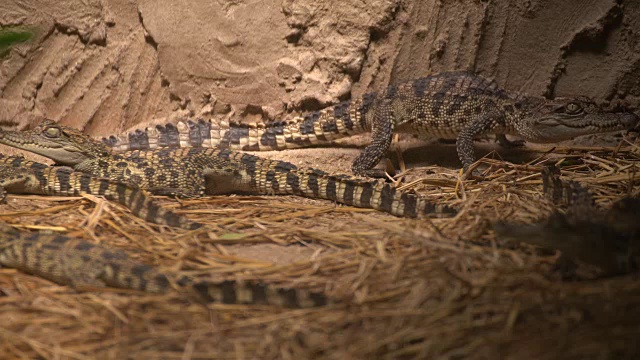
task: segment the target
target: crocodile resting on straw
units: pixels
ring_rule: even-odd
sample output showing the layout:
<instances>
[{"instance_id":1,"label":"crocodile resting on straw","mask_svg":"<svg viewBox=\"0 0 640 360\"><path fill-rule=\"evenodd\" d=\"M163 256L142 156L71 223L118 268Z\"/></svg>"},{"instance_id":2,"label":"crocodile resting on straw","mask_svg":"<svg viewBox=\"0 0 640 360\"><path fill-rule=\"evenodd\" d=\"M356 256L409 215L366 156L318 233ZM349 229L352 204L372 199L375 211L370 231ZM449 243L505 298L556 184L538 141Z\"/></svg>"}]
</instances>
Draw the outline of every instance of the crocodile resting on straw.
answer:
<instances>
[{"instance_id":1,"label":"crocodile resting on straw","mask_svg":"<svg viewBox=\"0 0 640 360\"><path fill-rule=\"evenodd\" d=\"M225 149L209 148L160 149L112 154L111 149L104 144L91 138L77 130L46 120L33 130L20 132L0 131L0 143L36 153L54 160L57 164L70 166L77 171L137 186L154 194L185 197L239 193L266 195L277 194L302 196L312 198L333 200L344 204L381 210L397 216L412 217L451 214L454 210L445 205L437 204L411 191L403 191L380 179L373 180L343 175L329 174L313 168L298 168L291 163L266 159L248 154Z\"/></svg>"},{"instance_id":2,"label":"crocodile resting on straw","mask_svg":"<svg viewBox=\"0 0 640 360\"><path fill-rule=\"evenodd\" d=\"M547 219L535 224L519 224L499 223L494 225L497 237L536 245L561 251L564 258L583 262L598 267L604 275L611 275L625 273L638 269L640 252L640 224L637 217L640 212L640 197L626 197L614 202L609 209L603 210L596 207L592 196L587 189L577 182L560 179L560 171L555 165L543 168L543 190L546 196L558 206L567 208L566 212L554 211Z\"/></svg>"},{"instance_id":3,"label":"crocodile resting on straw","mask_svg":"<svg viewBox=\"0 0 640 360\"><path fill-rule=\"evenodd\" d=\"M323 305L326 301L325 295L300 289L286 289L258 283L243 283L229 280L219 283L194 281L187 277L182 277L171 280L170 276L142 263L132 260L122 251L67 236L20 231L0 222L0 266L11 267L63 284L77 288L88 287L117 287L155 293L164 293L175 287L195 294L199 300L227 303L273 304L291 307L302 307ZM138 187L76 171L67 167L53 167L14 156L6 157L0 153L0 202L4 199L7 193L19 193L61 196L76 196L82 194L99 195L128 207L135 215L150 222L188 229L196 229L203 226L159 206L142 190Z\"/></svg>"},{"instance_id":4,"label":"crocodile resting on straw","mask_svg":"<svg viewBox=\"0 0 640 360\"><path fill-rule=\"evenodd\" d=\"M511 146L522 144L508 141L504 135L512 135L534 143L548 143L571 139L577 136L630 129L638 125L640 118L633 113L606 113L588 97L547 99L510 92L499 88L495 82L467 72L446 72L421 78L396 86L391 86L383 93L368 93L361 98L339 104L289 121L247 125L203 120L180 122L132 132L124 136L111 136L103 139L104 143L118 151L143 150L165 147L215 147L249 151L283 150L329 143L333 140L365 132L371 131L371 142L353 162L352 169L355 175L383 177L385 172L374 168L388 150L394 132L414 134L423 139L443 138L456 139L457 152L465 170L475 161L473 139L492 133L502 145Z\"/></svg>"},{"instance_id":5,"label":"crocodile resting on straw","mask_svg":"<svg viewBox=\"0 0 640 360\"><path fill-rule=\"evenodd\" d=\"M153 293L166 293L172 289L181 290L193 295L200 301L230 304L266 304L297 308L302 307L321 306L328 302L324 294L308 291L304 289L282 288L266 284L228 280L223 282L196 281L188 277L179 277L161 272L152 267L130 258L122 251L76 238L42 232L20 231L4 223L0 223L0 266L11 267L65 285L69 285L78 289L111 287L129 289Z\"/></svg>"},{"instance_id":6,"label":"crocodile resting on straw","mask_svg":"<svg viewBox=\"0 0 640 360\"><path fill-rule=\"evenodd\" d=\"M103 178L99 178L86 173L79 172L67 167L53 167L40 163L26 160L22 157L14 156L5 156L0 153L0 201L4 200L7 193L20 194L30 194L60 196L77 196L81 194L89 194L103 196L109 200L114 201L129 208L133 214L149 222L187 229L197 229L204 225L189 220L182 216L161 207L157 204L139 187Z\"/></svg>"}]
</instances>

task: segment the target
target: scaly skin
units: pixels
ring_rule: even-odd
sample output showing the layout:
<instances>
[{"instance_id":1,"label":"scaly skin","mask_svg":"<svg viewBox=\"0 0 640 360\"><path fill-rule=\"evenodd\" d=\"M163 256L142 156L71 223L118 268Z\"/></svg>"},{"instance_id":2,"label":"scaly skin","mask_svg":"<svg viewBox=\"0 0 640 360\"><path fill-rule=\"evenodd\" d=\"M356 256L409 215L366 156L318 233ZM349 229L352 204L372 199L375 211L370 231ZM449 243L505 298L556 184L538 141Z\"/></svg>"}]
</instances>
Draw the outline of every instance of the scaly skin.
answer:
<instances>
[{"instance_id":1,"label":"scaly skin","mask_svg":"<svg viewBox=\"0 0 640 360\"><path fill-rule=\"evenodd\" d=\"M543 170L544 193L559 206L568 206L566 214L556 211L547 219L537 224L515 224L499 223L494 226L498 238L527 243L558 250L567 258L597 266L607 275L625 273L637 268L636 257L640 255L640 225L637 220L637 215L640 211L640 198L624 198L614 203L610 209L604 211L597 208L587 189L575 182L560 179L560 171L554 165Z\"/></svg>"},{"instance_id":2,"label":"scaly skin","mask_svg":"<svg viewBox=\"0 0 640 360\"><path fill-rule=\"evenodd\" d=\"M297 195L311 198L326 199L353 206L377 209L399 216L416 217L454 213L452 209L432 202L409 191L402 191L381 180L370 180L344 175L335 175L311 168L298 168L291 163L261 158L247 154L224 149L194 148L134 151L111 155L109 148L76 130L46 120L42 125L31 131L17 132L0 132L0 143L31 151L50 158L59 164L71 166L77 171L138 186L154 194L187 197L240 193L268 195Z\"/></svg>"},{"instance_id":3,"label":"scaly skin","mask_svg":"<svg viewBox=\"0 0 640 360\"><path fill-rule=\"evenodd\" d=\"M88 287L111 287L129 289L153 293L165 293L173 289L187 291L196 295L201 301L231 304L267 304L298 308L324 305L328 301L323 294L310 292L302 289L286 289L258 283L245 283L233 281L226 281L219 283L196 281L186 277L177 278L161 272L154 268L129 258L123 251L92 243L76 238L59 235L34 232L20 231L0 222L0 265L17 269L58 283L80 289Z\"/></svg>"},{"instance_id":4,"label":"scaly skin","mask_svg":"<svg viewBox=\"0 0 640 360\"><path fill-rule=\"evenodd\" d=\"M247 125L203 120L181 122L134 131L124 136L111 136L101 140L118 151L145 150L166 147L215 147L249 151L281 150L327 144L333 140L368 131L372 131L372 142L354 161L352 168L354 174L379 177L385 175L382 171L373 169L388 150L394 132L414 134L423 139L441 138L456 139L458 156L466 170L475 160L473 139L494 133L502 145L514 145L507 141L505 135L513 135L535 143L548 143L571 139L577 136L629 129L636 126L640 119L632 113L606 113L590 99L586 97L547 99L522 95L500 89L494 81L467 72L448 72L429 76L389 88L383 93L369 93L359 99L339 104L289 121Z\"/></svg>"},{"instance_id":5,"label":"scaly skin","mask_svg":"<svg viewBox=\"0 0 640 360\"><path fill-rule=\"evenodd\" d=\"M103 196L109 200L117 202L129 208L133 214L149 222L187 229L196 229L203 226L159 206L141 188L104 178L99 178L86 173L79 172L67 167L53 167L43 164L26 160L22 157L12 156L6 157L0 153L0 202L5 197L6 193L48 195L57 196L77 196L81 194L89 194Z\"/></svg>"}]
</instances>

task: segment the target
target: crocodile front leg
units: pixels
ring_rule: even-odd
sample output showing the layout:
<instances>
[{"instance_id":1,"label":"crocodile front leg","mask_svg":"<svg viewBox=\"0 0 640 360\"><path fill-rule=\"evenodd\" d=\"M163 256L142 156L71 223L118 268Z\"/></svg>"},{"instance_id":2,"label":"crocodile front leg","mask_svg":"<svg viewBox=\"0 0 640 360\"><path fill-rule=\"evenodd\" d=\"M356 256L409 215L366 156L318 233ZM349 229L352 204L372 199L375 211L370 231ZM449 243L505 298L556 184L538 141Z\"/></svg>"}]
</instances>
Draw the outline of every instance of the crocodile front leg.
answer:
<instances>
[{"instance_id":1,"label":"crocodile front leg","mask_svg":"<svg viewBox=\"0 0 640 360\"><path fill-rule=\"evenodd\" d=\"M372 125L372 141L354 161L352 166L352 170L355 175L365 176L379 178L386 178L384 170L378 169L373 169L385 155L390 146L395 122L393 110L390 105L382 104L374 111Z\"/></svg>"},{"instance_id":2,"label":"crocodile front leg","mask_svg":"<svg viewBox=\"0 0 640 360\"><path fill-rule=\"evenodd\" d=\"M461 130L457 137L456 144L457 151L459 158L462 163L465 174L475 160L475 151L473 142L475 137L494 131L501 128L505 122L504 116L501 112L493 111L484 115L473 121L467 126Z\"/></svg>"}]
</instances>

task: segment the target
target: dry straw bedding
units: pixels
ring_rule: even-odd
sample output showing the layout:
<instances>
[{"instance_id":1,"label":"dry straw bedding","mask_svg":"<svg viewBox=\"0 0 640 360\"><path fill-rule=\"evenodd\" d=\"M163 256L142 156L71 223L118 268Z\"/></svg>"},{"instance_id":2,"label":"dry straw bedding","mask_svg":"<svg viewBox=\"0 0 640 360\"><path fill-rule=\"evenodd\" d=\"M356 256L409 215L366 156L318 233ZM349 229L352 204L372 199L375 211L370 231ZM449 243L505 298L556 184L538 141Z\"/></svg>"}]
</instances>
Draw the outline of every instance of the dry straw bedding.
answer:
<instances>
[{"instance_id":1,"label":"dry straw bedding","mask_svg":"<svg viewBox=\"0 0 640 360\"><path fill-rule=\"evenodd\" d=\"M0 358L47 358L70 359L109 358L205 359L404 358L573 358L577 359L632 358L639 353L640 317L640 284L634 274L612 278L578 281L564 281L553 268L559 254L530 246L503 243L491 232L489 222L499 220L531 222L546 217L553 208L542 196L540 172L543 163L562 163L563 176L588 184L599 205L605 206L625 195L639 193L637 177L640 148L629 141L613 151L595 148L556 148L525 164L516 165L488 157L478 163L486 167L484 181L461 181L457 171L436 167L425 167L408 170L403 184L430 198L459 207L461 212L452 219L408 220L372 211L293 197L261 197L225 196L183 201L162 198L163 204L220 230L215 234L188 232L148 224L132 216L127 210L97 198L61 198L30 196L10 196L7 204L0 205L0 220L30 228L46 228L124 249L134 257L167 270L209 279L258 279L270 283L323 290L342 302L322 308L293 310L264 306L199 304L183 294L152 295L114 289L79 291L9 269L0 269Z\"/></svg>"}]
</instances>

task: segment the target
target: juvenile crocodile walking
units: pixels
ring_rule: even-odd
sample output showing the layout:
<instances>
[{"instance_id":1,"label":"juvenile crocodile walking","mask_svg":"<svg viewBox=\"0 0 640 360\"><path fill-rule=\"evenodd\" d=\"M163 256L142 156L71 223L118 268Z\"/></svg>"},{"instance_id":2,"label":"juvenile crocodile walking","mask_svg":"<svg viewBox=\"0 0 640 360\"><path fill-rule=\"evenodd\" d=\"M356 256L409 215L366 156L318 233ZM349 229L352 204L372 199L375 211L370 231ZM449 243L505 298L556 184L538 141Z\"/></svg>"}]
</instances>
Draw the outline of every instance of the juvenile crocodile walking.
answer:
<instances>
[{"instance_id":1,"label":"juvenile crocodile walking","mask_svg":"<svg viewBox=\"0 0 640 360\"><path fill-rule=\"evenodd\" d=\"M47 120L33 130L18 132L0 132L0 143L33 152L49 158L61 165L72 166L74 170L138 186L154 194L185 197L239 193L269 195L295 195L335 201L348 205L377 209L399 216L416 217L454 213L453 209L434 202L411 191L402 191L380 179L372 180L344 175L329 174L313 168L298 168L291 163L263 158L226 149L206 148L163 149L143 151L132 151L119 154L111 154L111 149L76 130Z\"/></svg>"},{"instance_id":2,"label":"juvenile crocodile walking","mask_svg":"<svg viewBox=\"0 0 640 360\"><path fill-rule=\"evenodd\" d=\"M138 187L107 179L95 177L90 174L76 171L68 167L52 167L44 164L26 160L22 157L16 156L5 156L0 153L0 202L4 199L7 193L61 196L77 196L81 194L89 194L103 196L109 200L117 202L129 208L133 214L149 222L187 229L195 229L204 225L189 220L182 216L161 207L150 198L143 190Z\"/></svg>"},{"instance_id":3,"label":"juvenile crocodile walking","mask_svg":"<svg viewBox=\"0 0 640 360\"><path fill-rule=\"evenodd\" d=\"M123 251L83 240L62 235L23 231L18 230L4 223L0 223L0 266L14 268L58 283L80 289L90 287L96 288L109 287L122 288L154 293L165 293L173 289L194 294L198 300L231 304L268 304L289 307L309 307L327 304L327 299L324 294L309 291L304 289L284 288L253 282L240 282L229 280L221 282L198 281L187 277L171 276L143 263L132 259Z\"/></svg>"},{"instance_id":4,"label":"juvenile crocodile walking","mask_svg":"<svg viewBox=\"0 0 640 360\"><path fill-rule=\"evenodd\" d=\"M333 140L360 133L371 131L372 141L353 162L352 169L356 175L382 177L384 172L374 168L388 150L394 132L414 134L423 139L442 138L455 139L459 158L466 170L475 160L473 139L493 133L502 145L511 146L517 144L508 141L504 135L512 135L534 143L548 143L571 139L577 136L630 129L637 125L640 119L632 113L606 113L588 97L560 98L550 100L502 90L494 81L466 72L446 72L421 78L396 86L392 86L382 93L369 93L360 98L286 121L263 124L244 125L224 122L199 120L181 122L134 131L124 136L111 136L103 139L104 143L118 151L151 149L165 147L215 147L249 151L281 150L329 143Z\"/></svg>"}]
</instances>

